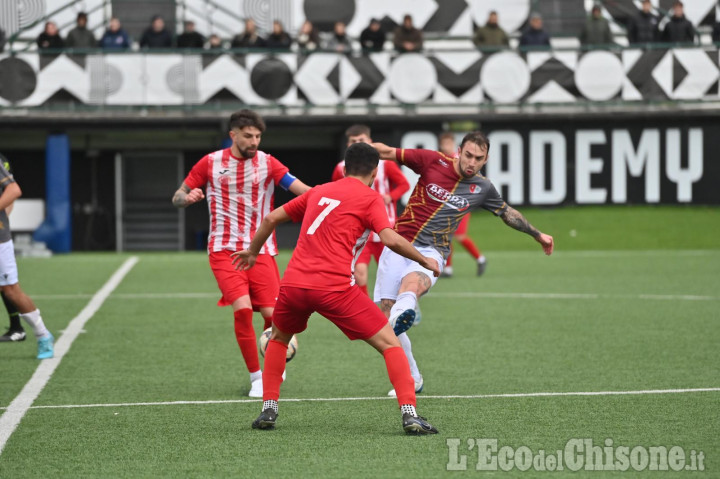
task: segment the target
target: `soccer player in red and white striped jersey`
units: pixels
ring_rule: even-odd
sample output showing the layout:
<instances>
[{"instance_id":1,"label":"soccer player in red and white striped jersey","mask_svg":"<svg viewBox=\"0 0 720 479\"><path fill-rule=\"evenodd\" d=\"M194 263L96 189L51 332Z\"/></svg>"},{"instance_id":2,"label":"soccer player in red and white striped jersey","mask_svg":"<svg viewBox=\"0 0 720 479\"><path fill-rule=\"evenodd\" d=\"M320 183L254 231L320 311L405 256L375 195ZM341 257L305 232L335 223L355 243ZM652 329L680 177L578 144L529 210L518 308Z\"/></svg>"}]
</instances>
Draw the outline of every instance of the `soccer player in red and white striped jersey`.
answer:
<instances>
[{"instance_id":1,"label":"soccer player in red and white striped jersey","mask_svg":"<svg viewBox=\"0 0 720 479\"><path fill-rule=\"evenodd\" d=\"M269 214L264 220L248 249L234 254L241 269L251 271L262 246L278 224L290 220L302 223L297 245L283 277L273 320L273 330L265 356L264 389L262 413L251 427L259 429L273 429L276 421L282 376L285 367L287 346L292 336L305 330L311 314L316 311L337 325L348 338L364 340L383 355L391 382L396 388L404 429L408 434L434 434L439 432L423 418L417 416L414 385L409 366L398 339L383 314L367 295L354 286L353 266L370 233L375 231L389 249L404 257L416 262L436 276L441 272L437 260L424 256L391 228L385 212L384 202L376 192L369 188L377 171L379 155L371 145L359 143L350 146L346 153L346 177L338 181L320 185Z\"/></svg>"},{"instance_id":2,"label":"soccer player in red and white striped jersey","mask_svg":"<svg viewBox=\"0 0 720 479\"><path fill-rule=\"evenodd\" d=\"M230 253L247 249L263 218L273 210L274 189L277 185L299 196L310 188L288 172L288 168L272 156L258 149L266 125L259 114L248 110L242 110L231 115L229 124L231 147L208 154L195 164L173 198L175 207L186 207L207 197L210 219L208 247L210 265L222 294L218 306L232 305L236 338L250 375L251 384L250 397L262 397L262 375L259 363L255 332L252 323L253 310L259 311L265 320L265 328L269 327L279 289L279 273L274 257L278 252L274 234L261 246L257 267L250 271L236 271L231 262Z\"/></svg>"},{"instance_id":3,"label":"soccer player in red and white striped jersey","mask_svg":"<svg viewBox=\"0 0 720 479\"><path fill-rule=\"evenodd\" d=\"M380 160L376 177L371 188L379 193L385 203L385 207L390 224L394 227L397 211L397 202L410 187L409 183L395 161ZM357 261L355 268L355 281L362 291L367 295L368 271L371 257L378 261L384 247L378 235L373 233ZM346 131L347 147L355 143L372 143L370 128L365 125L357 124L349 127ZM344 171L345 161L343 160L336 165L332 175L332 181L337 181L345 177Z\"/></svg>"}]
</instances>

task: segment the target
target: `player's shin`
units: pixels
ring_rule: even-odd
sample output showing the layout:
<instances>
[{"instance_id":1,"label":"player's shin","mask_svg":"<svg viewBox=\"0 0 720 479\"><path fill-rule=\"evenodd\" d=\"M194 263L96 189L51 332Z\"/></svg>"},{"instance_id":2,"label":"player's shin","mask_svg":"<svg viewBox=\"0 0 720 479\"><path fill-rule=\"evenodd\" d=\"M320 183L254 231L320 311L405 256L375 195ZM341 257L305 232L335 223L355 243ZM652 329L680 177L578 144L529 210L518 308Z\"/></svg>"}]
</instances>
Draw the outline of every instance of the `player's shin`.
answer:
<instances>
[{"instance_id":1,"label":"player's shin","mask_svg":"<svg viewBox=\"0 0 720 479\"><path fill-rule=\"evenodd\" d=\"M251 309L247 308L234 311L234 325L236 338L248 370L251 374L260 371L260 367L255 333L252 322L252 317L253 313Z\"/></svg>"},{"instance_id":2,"label":"player's shin","mask_svg":"<svg viewBox=\"0 0 720 479\"><path fill-rule=\"evenodd\" d=\"M282 382L282 375L285 369L287 350L288 346L280 341L270 339L267 348L265 355L265 361L263 375L263 401L278 401L280 393L280 386Z\"/></svg>"},{"instance_id":3,"label":"player's shin","mask_svg":"<svg viewBox=\"0 0 720 479\"><path fill-rule=\"evenodd\" d=\"M414 381L411 375L407 359L404 352L401 347L391 347L382 352L385 360L390 380L396 392L398 403L403 413L409 413L415 416L416 399Z\"/></svg>"}]
</instances>

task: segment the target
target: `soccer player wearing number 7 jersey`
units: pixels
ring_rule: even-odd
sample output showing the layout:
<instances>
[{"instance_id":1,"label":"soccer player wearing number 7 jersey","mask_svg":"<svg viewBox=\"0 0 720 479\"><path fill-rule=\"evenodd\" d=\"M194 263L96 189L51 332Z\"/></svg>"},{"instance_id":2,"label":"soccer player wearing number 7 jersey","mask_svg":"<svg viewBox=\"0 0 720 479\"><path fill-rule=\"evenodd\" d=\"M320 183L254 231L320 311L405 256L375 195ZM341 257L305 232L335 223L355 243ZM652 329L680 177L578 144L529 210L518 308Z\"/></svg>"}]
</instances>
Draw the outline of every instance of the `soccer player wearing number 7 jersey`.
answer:
<instances>
[{"instance_id":1,"label":"soccer player wearing number 7 jersey","mask_svg":"<svg viewBox=\"0 0 720 479\"><path fill-rule=\"evenodd\" d=\"M355 284L353 273L355 263L371 232L377 233L385 246L406 258L417 262L437 276L439 272L438 262L421 254L405 239L393 231L388 220L384 202L380 195L369 187L377 173L379 155L372 146L358 142L347 149L345 157L345 178L316 187L266 216L247 250L232 254L240 269L247 270L253 266L262 246L278 224L291 220L302 223L299 240L281 282L280 291L272 319L273 331L267 347L263 377L263 405L261 414L251 426L258 429L273 429L277 418L278 402L288 343L293 335L305 331L310 314L317 312L333 322L350 340L363 339L384 356L390 380L397 392L404 430L409 434L434 434L438 431L423 418L417 416L414 384L406 357L394 331L383 314L366 294Z\"/></svg>"},{"instance_id":2,"label":"soccer player wearing number 7 jersey","mask_svg":"<svg viewBox=\"0 0 720 479\"><path fill-rule=\"evenodd\" d=\"M247 248L262 219L273 209L274 189L277 185L299 196L310 188L288 172L288 168L275 158L257 149L266 125L256 112L242 110L231 115L229 124L230 136L233 142L231 147L208 154L196 163L172 199L175 207L186 207L205 198L202 188L206 189L210 220L208 247L210 265L222 294L218 306L232 305L236 338L250 375L251 386L248 396L262 398L262 380L255 333L252 322L253 310L259 311L265 320L265 328L269 327L279 287L279 272L273 256L278 254L274 236L259 248L258 266L251 272L236 271L231 263L230 253Z\"/></svg>"}]
</instances>

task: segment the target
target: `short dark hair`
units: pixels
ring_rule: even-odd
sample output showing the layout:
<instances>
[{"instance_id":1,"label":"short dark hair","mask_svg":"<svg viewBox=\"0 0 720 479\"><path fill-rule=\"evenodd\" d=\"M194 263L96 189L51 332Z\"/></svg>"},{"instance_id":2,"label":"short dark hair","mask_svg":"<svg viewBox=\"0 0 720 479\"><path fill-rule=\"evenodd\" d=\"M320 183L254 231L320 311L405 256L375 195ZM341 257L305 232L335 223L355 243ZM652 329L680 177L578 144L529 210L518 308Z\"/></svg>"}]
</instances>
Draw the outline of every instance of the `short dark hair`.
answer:
<instances>
[{"instance_id":1,"label":"short dark hair","mask_svg":"<svg viewBox=\"0 0 720 479\"><path fill-rule=\"evenodd\" d=\"M488 138L483 132L479 131L474 131L465 135L460 145L461 150L465 142L471 142L476 144L481 147L485 146L488 153L490 148L490 143Z\"/></svg>"},{"instance_id":2,"label":"short dark hair","mask_svg":"<svg viewBox=\"0 0 720 479\"><path fill-rule=\"evenodd\" d=\"M87 13L80 11L82 12L78 12L76 19L76 21L80 21L78 20L83 19L87 20L88 18Z\"/></svg>"},{"instance_id":3,"label":"short dark hair","mask_svg":"<svg viewBox=\"0 0 720 479\"><path fill-rule=\"evenodd\" d=\"M232 130L236 128L241 129L248 126L256 128L262 132L266 131L266 126L261 116L254 111L243 109L232 114L229 121L229 130Z\"/></svg>"},{"instance_id":4,"label":"short dark hair","mask_svg":"<svg viewBox=\"0 0 720 479\"><path fill-rule=\"evenodd\" d=\"M370 145L365 143L354 143L348 147L345 153L345 161L346 175L361 176L367 176L379 165L379 155L376 149Z\"/></svg>"},{"instance_id":5,"label":"short dark hair","mask_svg":"<svg viewBox=\"0 0 720 479\"><path fill-rule=\"evenodd\" d=\"M371 131L369 127L365 125L361 124L356 124L349 127L345 132L346 139L354 136L358 136L364 134L371 138Z\"/></svg>"}]
</instances>

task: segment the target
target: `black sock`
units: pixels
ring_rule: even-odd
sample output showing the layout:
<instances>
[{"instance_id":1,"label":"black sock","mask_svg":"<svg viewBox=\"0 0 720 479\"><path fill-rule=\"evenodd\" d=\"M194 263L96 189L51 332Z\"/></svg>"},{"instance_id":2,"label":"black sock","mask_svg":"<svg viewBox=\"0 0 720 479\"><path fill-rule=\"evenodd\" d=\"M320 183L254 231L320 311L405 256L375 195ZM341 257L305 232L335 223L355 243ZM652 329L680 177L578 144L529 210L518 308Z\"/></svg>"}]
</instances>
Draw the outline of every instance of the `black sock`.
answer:
<instances>
[{"instance_id":1,"label":"black sock","mask_svg":"<svg viewBox=\"0 0 720 479\"><path fill-rule=\"evenodd\" d=\"M0 293L2 295L2 299L9 316L10 320L10 330L14 331L19 330L23 330L20 320L19 312L15 305L7 299L3 293Z\"/></svg>"}]
</instances>

